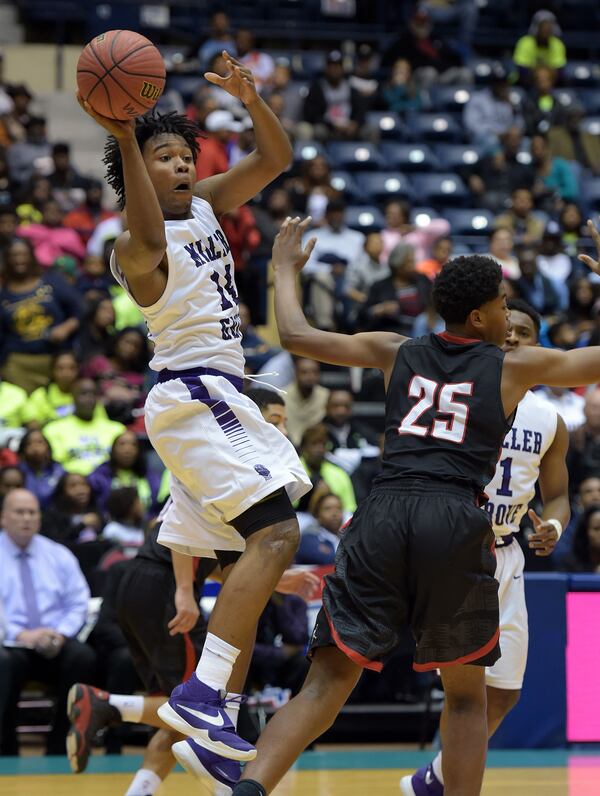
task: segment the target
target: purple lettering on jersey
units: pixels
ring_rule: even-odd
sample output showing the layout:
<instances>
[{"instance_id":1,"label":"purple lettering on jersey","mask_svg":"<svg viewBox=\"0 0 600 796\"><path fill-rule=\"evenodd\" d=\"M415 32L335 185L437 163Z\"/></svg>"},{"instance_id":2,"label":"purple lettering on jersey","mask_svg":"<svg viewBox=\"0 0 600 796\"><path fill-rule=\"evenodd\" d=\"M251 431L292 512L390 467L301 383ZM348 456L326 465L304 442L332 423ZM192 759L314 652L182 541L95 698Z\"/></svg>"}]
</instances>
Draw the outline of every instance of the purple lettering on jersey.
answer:
<instances>
[{"instance_id":1,"label":"purple lettering on jersey","mask_svg":"<svg viewBox=\"0 0 600 796\"><path fill-rule=\"evenodd\" d=\"M192 258L197 268L207 263L212 262L225 257L230 253L230 248L225 237L220 230L216 230L205 239L198 240L193 243L185 245L184 248ZM215 243L215 237L219 240L223 246L223 250L216 248Z\"/></svg>"},{"instance_id":2,"label":"purple lettering on jersey","mask_svg":"<svg viewBox=\"0 0 600 796\"><path fill-rule=\"evenodd\" d=\"M213 262L218 259L221 258L222 254L220 250L215 249L215 245L214 243L213 236L209 235L205 251L205 255L209 262Z\"/></svg>"},{"instance_id":3,"label":"purple lettering on jersey","mask_svg":"<svg viewBox=\"0 0 600 796\"><path fill-rule=\"evenodd\" d=\"M523 428L513 427L507 435L503 444L504 449L523 451L529 453L540 454L542 445L542 433Z\"/></svg>"},{"instance_id":4,"label":"purple lettering on jersey","mask_svg":"<svg viewBox=\"0 0 600 796\"><path fill-rule=\"evenodd\" d=\"M495 504L490 500L484 507L489 516L492 523L497 526L509 526L515 523L519 514L523 508L523 504L508 505L503 503Z\"/></svg>"},{"instance_id":5,"label":"purple lettering on jersey","mask_svg":"<svg viewBox=\"0 0 600 796\"><path fill-rule=\"evenodd\" d=\"M517 440L517 430L514 426L507 435L503 444L503 448L507 449L518 450L522 450L521 446Z\"/></svg>"},{"instance_id":6,"label":"purple lettering on jersey","mask_svg":"<svg viewBox=\"0 0 600 796\"><path fill-rule=\"evenodd\" d=\"M196 267L200 267L205 264L206 264L207 260L202 257L202 253L196 247L198 246L198 242L197 242L183 246L185 249L192 258Z\"/></svg>"},{"instance_id":7,"label":"purple lettering on jersey","mask_svg":"<svg viewBox=\"0 0 600 796\"><path fill-rule=\"evenodd\" d=\"M223 257L229 254L231 250L227 240L220 229L216 229L214 233L215 236L223 246Z\"/></svg>"}]
</instances>

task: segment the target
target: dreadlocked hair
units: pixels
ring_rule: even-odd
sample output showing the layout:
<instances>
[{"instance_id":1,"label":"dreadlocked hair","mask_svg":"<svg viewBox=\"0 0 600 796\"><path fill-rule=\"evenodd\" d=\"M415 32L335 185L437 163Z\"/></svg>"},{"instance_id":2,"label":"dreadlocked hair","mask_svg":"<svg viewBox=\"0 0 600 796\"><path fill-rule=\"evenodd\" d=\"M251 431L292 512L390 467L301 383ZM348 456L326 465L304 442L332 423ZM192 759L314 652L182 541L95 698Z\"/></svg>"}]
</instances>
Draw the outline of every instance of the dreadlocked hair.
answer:
<instances>
[{"instance_id":1,"label":"dreadlocked hair","mask_svg":"<svg viewBox=\"0 0 600 796\"><path fill-rule=\"evenodd\" d=\"M170 134L182 137L191 151L195 163L200 149L197 139L201 137L205 137L198 125L183 115L173 112L163 114L154 111L136 119L135 128L135 137L141 151L149 139L162 134ZM119 145L115 136L109 135L105 144L103 162L106 166L106 181L114 190L118 198L119 209L123 210L126 202L122 159Z\"/></svg>"}]
</instances>

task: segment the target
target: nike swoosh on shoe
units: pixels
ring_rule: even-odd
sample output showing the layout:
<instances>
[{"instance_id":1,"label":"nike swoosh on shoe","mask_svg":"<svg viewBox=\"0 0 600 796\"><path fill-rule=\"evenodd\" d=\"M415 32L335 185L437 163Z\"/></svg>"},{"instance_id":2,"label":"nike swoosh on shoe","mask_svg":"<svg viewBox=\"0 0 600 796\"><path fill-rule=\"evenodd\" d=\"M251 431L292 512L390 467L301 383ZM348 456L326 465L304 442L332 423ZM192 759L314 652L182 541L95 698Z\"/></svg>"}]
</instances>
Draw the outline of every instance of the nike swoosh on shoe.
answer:
<instances>
[{"instance_id":1,"label":"nike swoosh on shoe","mask_svg":"<svg viewBox=\"0 0 600 796\"><path fill-rule=\"evenodd\" d=\"M204 713L188 707L180 703L176 703L178 708L184 710L190 714L216 727L220 727L224 726L224 719L220 714L216 716L211 716Z\"/></svg>"}]
</instances>

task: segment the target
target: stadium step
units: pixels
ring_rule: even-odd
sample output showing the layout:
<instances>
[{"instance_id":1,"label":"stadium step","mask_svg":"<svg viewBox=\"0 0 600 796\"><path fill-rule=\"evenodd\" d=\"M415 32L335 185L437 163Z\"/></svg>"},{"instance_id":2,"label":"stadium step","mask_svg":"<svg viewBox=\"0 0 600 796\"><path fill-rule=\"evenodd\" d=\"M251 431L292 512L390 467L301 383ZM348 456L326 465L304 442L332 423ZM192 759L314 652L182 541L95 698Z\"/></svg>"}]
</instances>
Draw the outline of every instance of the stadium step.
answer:
<instances>
[{"instance_id":1,"label":"stadium step","mask_svg":"<svg viewBox=\"0 0 600 796\"><path fill-rule=\"evenodd\" d=\"M48 120L48 137L53 142L67 140L71 146L71 157L75 166L83 175L103 179L104 171L102 160L102 154L107 134L89 117L83 113L70 92L49 92L39 95L40 103ZM113 196L106 185L106 201L110 202Z\"/></svg>"}]
</instances>

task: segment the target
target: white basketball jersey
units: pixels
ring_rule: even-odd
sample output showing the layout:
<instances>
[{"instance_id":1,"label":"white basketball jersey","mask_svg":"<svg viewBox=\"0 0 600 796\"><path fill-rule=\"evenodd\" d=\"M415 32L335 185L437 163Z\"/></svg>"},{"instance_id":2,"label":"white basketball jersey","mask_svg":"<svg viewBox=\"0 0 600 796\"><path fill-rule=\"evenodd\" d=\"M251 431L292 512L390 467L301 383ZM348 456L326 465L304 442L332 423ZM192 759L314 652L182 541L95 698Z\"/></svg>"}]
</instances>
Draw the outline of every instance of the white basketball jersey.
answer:
<instances>
[{"instance_id":1,"label":"white basketball jersey","mask_svg":"<svg viewBox=\"0 0 600 796\"><path fill-rule=\"evenodd\" d=\"M518 406L513 426L505 438L494 477L485 490L490 499L485 508L490 516L496 536L504 536L518 531L521 520L535 494L535 485L539 476L540 462L554 439L557 426L557 412L547 402L540 399L532 392L528 392Z\"/></svg>"},{"instance_id":2,"label":"white basketball jersey","mask_svg":"<svg viewBox=\"0 0 600 796\"><path fill-rule=\"evenodd\" d=\"M163 294L155 304L147 307L139 306L131 294L125 276L117 264L115 254L111 256L111 271L139 308L147 323L150 339L154 344L154 355L149 367L157 371L164 369L183 370L198 367L207 367L221 370L233 375L243 376L244 366L238 308L238 299L234 278L234 264L229 245L209 203L194 196L191 209L193 218L165 221L168 269L167 283Z\"/></svg>"}]
</instances>

